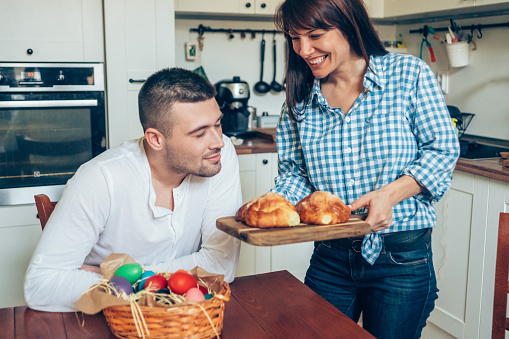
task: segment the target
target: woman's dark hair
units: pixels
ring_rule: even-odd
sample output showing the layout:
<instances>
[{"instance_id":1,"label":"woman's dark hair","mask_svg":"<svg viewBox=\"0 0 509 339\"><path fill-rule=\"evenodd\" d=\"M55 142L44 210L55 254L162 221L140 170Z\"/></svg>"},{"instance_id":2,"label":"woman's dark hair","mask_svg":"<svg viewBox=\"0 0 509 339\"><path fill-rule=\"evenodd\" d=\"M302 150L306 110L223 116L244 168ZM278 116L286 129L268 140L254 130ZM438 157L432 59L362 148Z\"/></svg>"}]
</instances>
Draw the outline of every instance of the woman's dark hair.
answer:
<instances>
[{"instance_id":1,"label":"woman's dark hair","mask_svg":"<svg viewBox=\"0 0 509 339\"><path fill-rule=\"evenodd\" d=\"M200 75L186 69L176 68L167 68L163 69L149 76L143 85L138 96L138 104L140 121L145 132L149 128L155 128L165 136L169 136L171 129L171 119L167 119L175 102L185 103L196 102L201 102L215 97L216 93L214 86Z\"/></svg>"},{"instance_id":2,"label":"woman's dark hair","mask_svg":"<svg viewBox=\"0 0 509 339\"><path fill-rule=\"evenodd\" d=\"M306 63L293 49L290 33L299 30L319 29L328 30L336 28L345 34L351 47L358 56L363 57L369 66L369 55L383 55L387 53L374 28L368 15L362 0L285 0L275 13L275 26L284 33L288 46L286 74L286 100L290 116L295 116L297 104L301 102L309 95L314 79L312 72Z\"/></svg>"}]
</instances>

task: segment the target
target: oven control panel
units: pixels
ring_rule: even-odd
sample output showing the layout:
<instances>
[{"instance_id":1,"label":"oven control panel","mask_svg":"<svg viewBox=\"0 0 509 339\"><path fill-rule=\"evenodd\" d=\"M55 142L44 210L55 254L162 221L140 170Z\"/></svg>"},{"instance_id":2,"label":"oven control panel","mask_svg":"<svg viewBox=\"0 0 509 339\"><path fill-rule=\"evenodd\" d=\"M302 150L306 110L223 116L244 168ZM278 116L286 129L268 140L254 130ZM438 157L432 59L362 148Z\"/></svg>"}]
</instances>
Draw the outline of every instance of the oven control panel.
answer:
<instances>
[{"instance_id":1,"label":"oven control panel","mask_svg":"<svg viewBox=\"0 0 509 339\"><path fill-rule=\"evenodd\" d=\"M104 90L104 76L102 64L55 64L49 63L45 64L41 63L0 63L0 92L25 91L71 90L76 91L76 90L99 91Z\"/></svg>"}]
</instances>

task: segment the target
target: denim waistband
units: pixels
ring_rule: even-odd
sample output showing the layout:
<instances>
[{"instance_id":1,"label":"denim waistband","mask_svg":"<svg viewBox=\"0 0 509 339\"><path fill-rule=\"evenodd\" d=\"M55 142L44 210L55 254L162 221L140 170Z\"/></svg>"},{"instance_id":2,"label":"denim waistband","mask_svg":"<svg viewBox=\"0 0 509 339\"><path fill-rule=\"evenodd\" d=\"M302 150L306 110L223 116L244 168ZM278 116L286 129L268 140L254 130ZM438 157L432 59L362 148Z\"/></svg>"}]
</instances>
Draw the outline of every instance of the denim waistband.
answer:
<instances>
[{"instance_id":1,"label":"denim waistband","mask_svg":"<svg viewBox=\"0 0 509 339\"><path fill-rule=\"evenodd\" d=\"M430 228L417 230L405 231L383 234L381 235L382 241L382 251L386 251L401 252L414 250L420 248L430 240L432 229ZM346 238L330 240L331 246L347 249L352 249L357 252L361 252L361 246L363 241L363 237L356 237L354 238Z\"/></svg>"}]
</instances>

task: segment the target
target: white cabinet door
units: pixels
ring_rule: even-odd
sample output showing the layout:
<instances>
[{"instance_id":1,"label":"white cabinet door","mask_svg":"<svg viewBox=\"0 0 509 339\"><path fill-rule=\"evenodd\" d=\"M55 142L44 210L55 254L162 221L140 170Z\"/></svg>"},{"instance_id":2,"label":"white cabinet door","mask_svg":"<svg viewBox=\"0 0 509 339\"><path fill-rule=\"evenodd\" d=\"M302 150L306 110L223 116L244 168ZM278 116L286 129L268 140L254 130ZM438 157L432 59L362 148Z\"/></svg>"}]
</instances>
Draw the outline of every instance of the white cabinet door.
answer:
<instances>
[{"instance_id":1,"label":"white cabinet door","mask_svg":"<svg viewBox=\"0 0 509 339\"><path fill-rule=\"evenodd\" d=\"M497 234L499 213L509 210L509 184L455 170L450 190L436 206L438 215L437 224L433 232L433 248L434 262L439 291L439 297L428 321L445 332L440 336L434 335L433 338L490 338L491 329Z\"/></svg>"},{"instance_id":2,"label":"white cabinet door","mask_svg":"<svg viewBox=\"0 0 509 339\"><path fill-rule=\"evenodd\" d=\"M108 102L109 144L111 148L127 140L141 137L143 132L138 115L137 96L143 82L149 75L160 69L173 66L175 62L175 55L174 50L175 40L174 33L175 29L173 0L104 0L106 56L107 65L106 69Z\"/></svg>"},{"instance_id":3,"label":"white cabinet door","mask_svg":"<svg viewBox=\"0 0 509 339\"><path fill-rule=\"evenodd\" d=\"M4 61L55 62L81 62L88 61L99 62L103 61L102 14L101 0L6 0L0 2L0 60Z\"/></svg>"},{"instance_id":4,"label":"white cabinet door","mask_svg":"<svg viewBox=\"0 0 509 339\"><path fill-rule=\"evenodd\" d=\"M240 4L245 2L241 0L180 0L175 0L175 11L177 12L216 13L238 13ZM248 7L254 7L253 5Z\"/></svg>"},{"instance_id":5,"label":"white cabinet door","mask_svg":"<svg viewBox=\"0 0 509 339\"><path fill-rule=\"evenodd\" d=\"M11 206L0 206L0 255L2 259L0 262L0 286L2 286L2 296L0 299L0 308L11 307L25 305L23 290L24 278L30 259L39 240L42 232L39 221L36 217L37 213L34 203L29 205Z\"/></svg>"},{"instance_id":6,"label":"white cabinet door","mask_svg":"<svg viewBox=\"0 0 509 339\"><path fill-rule=\"evenodd\" d=\"M313 249L313 242L266 247L253 246L243 242L241 245L241 252L236 275L239 276L262 273L280 270L287 270L302 281L306 272ZM261 154L238 155L243 198L244 203L255 197L265 194L274 186L274 179L277 175L277 153L259 153Z\"/></svg>"},{"instance_id":7,"label":"white cabinet door","mask_svg":"<svg viewBox=\"0 0 509 339\"><path fill-rule=\"evenodd\" d=\"M457 9L466 7L470 7L475 5L475 0L425 0L425 11L428 12L438 11L442 10Z\"/></svg>"},{"instance_id":8,"label":"white cabinet door","mask_svg":"<svg viewBox=\"0 0 509 339\"><path fill-rule=\"evenodd\" d=\"M384 0L384 17L389 17L422 13L425 11L425 0ZM378 1L374 0L372 1Z\"/></svg>"},{"instance_id":9,"label":"white cabinet door","mask_svg":"<svg viewBox=\"0 0 509 339\"><path fill-rule=\"evenodd\" d=\"M364 3L368 12L369 16L372 18L383 18L384 16L384 0L368 0L364 0Z\"/></svg>"}]
</instances>

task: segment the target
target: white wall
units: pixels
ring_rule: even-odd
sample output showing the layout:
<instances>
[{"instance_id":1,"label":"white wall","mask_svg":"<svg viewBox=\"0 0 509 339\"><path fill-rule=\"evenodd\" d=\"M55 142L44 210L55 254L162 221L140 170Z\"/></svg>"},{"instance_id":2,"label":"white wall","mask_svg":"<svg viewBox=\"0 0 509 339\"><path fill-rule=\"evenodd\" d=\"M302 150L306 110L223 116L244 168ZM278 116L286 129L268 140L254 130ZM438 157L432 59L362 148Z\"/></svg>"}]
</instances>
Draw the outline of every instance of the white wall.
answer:
<instances>
[{"instance_id":1,"label":"white wall","mask_svg":"<svg viewBox=\"0 0 509 339\"><path fill-rule=\"evenodd\" d=\"M249 34L243 40L237 32L231 41L225 33L204 33L204 47L201 56L201 63L209 80L214 84L222 80L232 80L233 76L239 76L250 85L250 96L249 105L257 108L257 114L261 115L265 110L271 115L279 115L281 106L285 98L283 91L279 93L272 91L265 94L254 93L253 86L260 80L260 47L262 34L257 34L253 40ZM239 29L256 29L275 30L274 24L270 22L246 21L233 21L176 19L176 66L193 70L200 65L200 55L196 61L185 61L185 42L197 42L198 33L190 32L190 28L197 28L201 24L212 28ZM265 34L266 44L263 81L271 84L273 76L272 34ZM281 33L276 35L277 48L276 81L282 83L284 71L285 55L285 41Z\"/></svg>"},{"instance_id":2,"label":"white wall","mask_svg":"<svg viewBox=\"0 0 509 339\"><path fill-rule=\"evenodd\" d=\"M449 85L449 93L445 96L447 104L457 106L463 112L476 114L465 133L481 136L509 140L509 28L488 28L482 31L482 39L477 39L478 31L474 30L474 41L476 45L476 50L470 50L470 65L460 68L450 68L445 47L440 41L428 38L432 45L437 59L437 63L430 63L428 50L423 50L423 57L435 72L444 72L450 74ZM410 34L408 30L421 28L425 23L410 25L397 25L397 33L403 34L409 53L418 56L422 35L418 34ZM465 26L494 23L505 23L509 22L509 16L505 16L465 19L456 21L458 25ZM448 27L449 21L432 23L426 23L433 27ZM441 36L445 37L445 32L440 32ZM473 43L469 47L474 48ZM469 29L465 34L470 33Z\"/></svg>"},{"instance_id":3,"label":"white wall","mask_svg":"<svg viewBox=\"0 0 509 339\"><path fill-rule=\"evenodd\" d=\"M509 28L490 28L484 30L482 39L473 38L478 48L474 51L470 51L470 64L462 68L450 68L444 44L429 37L437 59L436 63L430 63L428 49L423 50L423 57L435 72L449 73L449 93L445 95L447 103L459 107L461 111L476 114L465 133L509 140ZM209 79L213 83L238 75L250 84L251 92L250 105L257 107L259 116L263 111L267 111L272 115L278 115L284 99L284 94L272 92L262 95L256 93L251 89L259 79L260 65L260 47L261 35L257 34L254 40L249 36L242 40L238 34L230 41L225 33L205 33L204 48L201 61ZM186 61L184 45L186 41L196 42L198 34L189 32L189 28L196 28L201 24L212 28L253 29L274 29L273 22L202 20L176 19L176 65L194 70L200 63ZM409 25L378 25L377 29L382 40L398 40L397 36L401 33L407 46L408 53L418 56L422 36L418 34L410 34L408 30L421 28L425 23ZM509 15L502 16L456 20L460 26L492 23L509 22ZM268 82L272 81L272 35L266 36L266 49L264 75L264 81ZM277 81L282 82L285 62L284 39L282 35L277 35L278 58L277 63ZM435 27L447 27L448 21L426 23Z\"/></svg>"}]
</instances>

